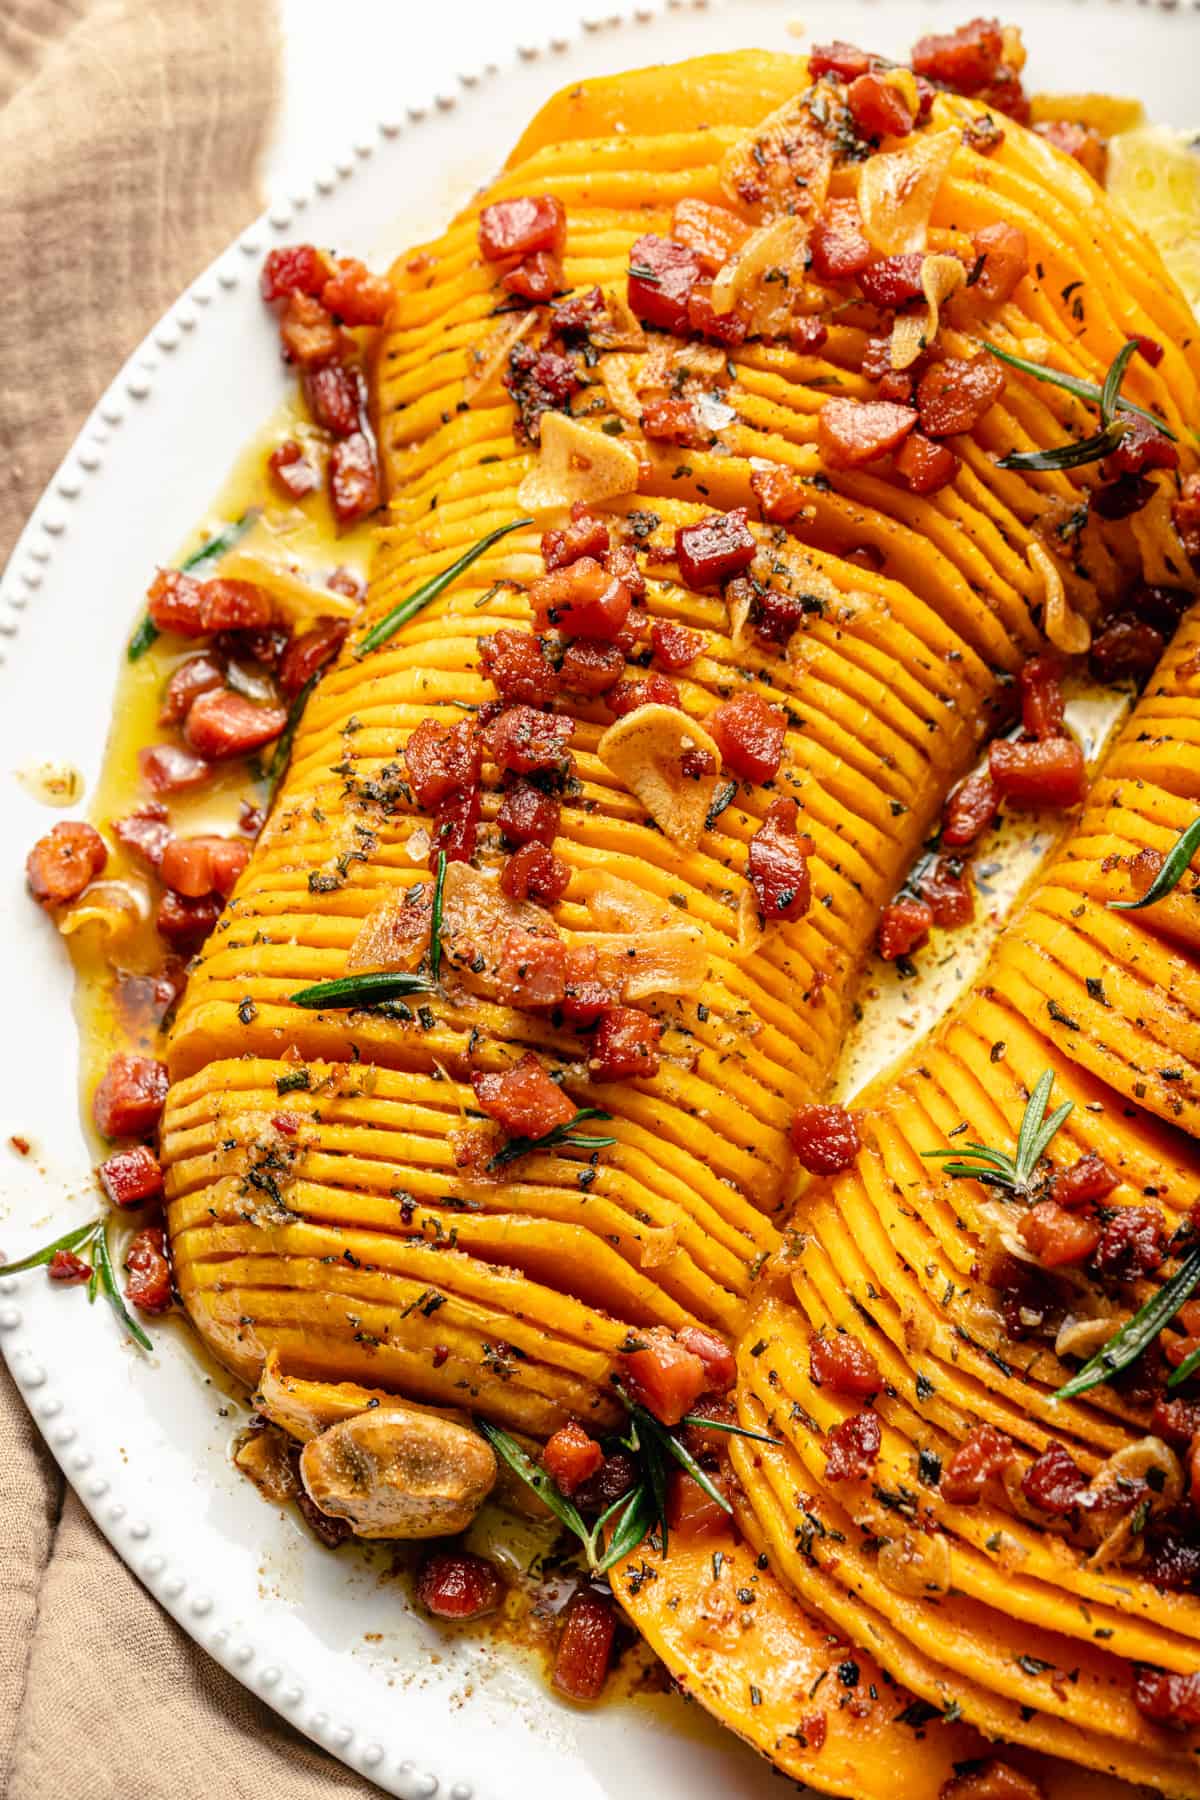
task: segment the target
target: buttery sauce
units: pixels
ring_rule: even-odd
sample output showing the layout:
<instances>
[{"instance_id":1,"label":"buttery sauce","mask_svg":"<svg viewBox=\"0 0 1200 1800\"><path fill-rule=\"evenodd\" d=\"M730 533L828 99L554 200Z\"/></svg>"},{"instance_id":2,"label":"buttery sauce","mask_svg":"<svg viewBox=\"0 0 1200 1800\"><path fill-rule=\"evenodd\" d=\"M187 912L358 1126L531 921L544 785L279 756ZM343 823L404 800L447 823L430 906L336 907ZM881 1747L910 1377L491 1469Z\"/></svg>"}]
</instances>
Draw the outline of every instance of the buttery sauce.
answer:
<instances>
[{"instance_id":1,"label":"buttery sauce","mask_svg":"<svg viewBox=\"0 0 1200 1800\"><path fill-rule=\"evenodd\" d=\"M110 853L103 882L119 884L133 900L132 908L109 911L69 933L67 940L75 971L75 1009L81 1040L83 1117L91 1135L90 1095L112 1053L121 1049L160 1051L164 1003L153 976L163 963L163 944L154 927L152 893L143 865L110 834L111 820L129 814L150 797L139 775L138 752L167 734L157 721L163 692L173 670L196 651L176 638L159 637L135 662L122 657L113 698L112 723L88 817L105 834ZM340 567L366 582L372 527L369 520L339 532L323 488L299 502L283 500L271 485L266 458L275 446L291 438L304 446L318 438L297 395L282 405L242 452L208 512L179 553L181 561L224 525L255 512L258 516L238 546L299 567L302 573L323 579ZM202 788L169 796L170 824L181 835L212 833L237 836L243 808L261 808L268 799L267 785L257 760L236 759L220 766Z\"/></svg>"},{"instance_id":2,"label":"buttery sauce","mask_svg":"<svg viewBox=\"0 0 1200 1800\"><path fill-rule=\"evenodd\" d=\"M913 961L885 962L876 955L869 962L860 988L853 1026L845 1042L835 1082L836 1096L848 1102L886 1074L914 1043L931 1031L970 986L1004 923L1064 834L1065 824L1059 815L1008 813L981 839L969 854L969 870L976 897L975 920L955 929L934 928ZM1081 743L1091 779L1131 705L1133 694L1080 681L1066 684L1066 723Z\"/></svg>"}]
</instances>

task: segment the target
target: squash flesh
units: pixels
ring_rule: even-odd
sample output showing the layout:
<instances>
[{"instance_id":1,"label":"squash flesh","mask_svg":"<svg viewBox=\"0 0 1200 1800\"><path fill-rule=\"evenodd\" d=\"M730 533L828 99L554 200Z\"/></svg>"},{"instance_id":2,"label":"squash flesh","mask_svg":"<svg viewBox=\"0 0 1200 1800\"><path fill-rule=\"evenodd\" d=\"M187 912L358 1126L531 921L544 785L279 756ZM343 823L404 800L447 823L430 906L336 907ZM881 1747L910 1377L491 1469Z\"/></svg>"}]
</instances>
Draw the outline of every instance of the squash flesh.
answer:
<instances>
[{"instance_id":1,"label":"squash flesh","mask_svg":"<svg viewBox=\"0 0 1200 1800\"><path fill-rule=\"evenodd\" d=\"M772 1564L803 1605L821 1604L899 1680L941 1706L953 1700L979 1729L1174 1793L1198 1792L1193 1733L1166 1733L1134 1708L1129 1664L1136 1661L1190 1673L1200 1648L1200 1601L1156 1589L1136 1568L1089 1567L1086 1552L995 1505L953 1506L920 1479L922 1450L944 1464L974 1426L984 1421L1009 1434L1030 1460L1051 1442L1063 1443L1086 1474L1147 1431L1144 1415L1106 1387L1067 1403L1053 1397L1073 1369L1041 1344L1012 1344L977 1267L994 1202L978 1184L944 1179L921 1157L965 1121L985 1143L1013 1142L1027 1095L1045 1066L1056 1071L1054 1096L1077 1104L1048 1152L1056 1168L1090 1151L1104 1156L1122 1179L1108 1204L1137 1205L1148 1187L1173 1227L1200 1193L1190 1049L1196 1039L1194 970L1142 916L1108 911L1111 878L1090 852L1114 830L1138 841L1139 823L1175 813L1172 797L1126 774L1140 763L1147 711L1164 745L1188 735L1200 711L1189 667L1200 641L1200 618L1194 608L1113 750L1080 821L998 942L974 989L911 1060L864 1097L864 1147L850 1172L811 1186L792 1221L798 1249L780 1265L742 1340L738 1394L743 1424L784 1437L779 1451L734 1439L730 1455L760 1521L802 1489L819 1524L802 1548L777 1529ZM884 1441L869 1483L828 1484L821 1438L848 1410L813 1384L807 1365L811 1332L852 1331L876 1355L887 1384L875 1403ZM911 1599L882 1580L871 1543L899 1528L879 1495L913 1495L914 1514L935 1527L950 1556L952 1595ZM1183 1081L1154 1080L1148 1044L1182 1065ZM1103 1022L1083 1009L1100 1005L1084 977L1101 982ZM1177 785L1194 806L1200 795L1175 764Z\"/></svg>"}]
</instances>

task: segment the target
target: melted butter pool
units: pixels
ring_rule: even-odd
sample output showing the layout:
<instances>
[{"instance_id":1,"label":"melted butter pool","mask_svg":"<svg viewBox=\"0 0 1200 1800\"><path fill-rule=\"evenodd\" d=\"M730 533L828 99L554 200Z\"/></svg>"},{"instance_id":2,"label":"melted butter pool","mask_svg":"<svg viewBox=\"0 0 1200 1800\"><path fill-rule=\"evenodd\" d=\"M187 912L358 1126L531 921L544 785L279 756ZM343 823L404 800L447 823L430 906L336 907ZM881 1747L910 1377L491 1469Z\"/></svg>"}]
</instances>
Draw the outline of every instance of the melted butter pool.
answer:
<instances>
[{"instance_id":1,"label":"melted butter pool","mask_svg":"<svg viewBox=\"0 0 1200 1800\"><path fill-rule=\"evenodd\" d=\"M1004 817L979 841L968 864L976 895L976 914L971 924L952 930L933 929L927 943L911 958L915 973L906 976L897 965L872 956L860 991L856 1020L844 1045L835 1088L838 1098L851 1100L878 1079L939 1023L965 992L984 963L998 933L1064 834L1063 816L1014 812ZM1132 695L1085 682L1067 686L1066 723L1081 742L1091 779L1132 704Z\"/></svg>"}]
</instances>

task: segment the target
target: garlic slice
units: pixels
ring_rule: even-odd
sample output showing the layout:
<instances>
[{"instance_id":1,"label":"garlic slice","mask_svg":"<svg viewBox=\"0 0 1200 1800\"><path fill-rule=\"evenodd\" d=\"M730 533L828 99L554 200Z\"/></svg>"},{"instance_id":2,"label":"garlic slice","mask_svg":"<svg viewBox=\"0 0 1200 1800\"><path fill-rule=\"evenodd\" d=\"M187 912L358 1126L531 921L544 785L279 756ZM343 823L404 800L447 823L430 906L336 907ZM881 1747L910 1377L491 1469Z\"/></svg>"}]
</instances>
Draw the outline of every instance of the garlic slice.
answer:
<instances>
[{"instance_id":1,"label":"garlic slice","mask_svg":"<svg viewBox=\"0 0 1200 1800\"><path fill-rule=\"evenodd\" d=\"M517 501L520 510L533 514L552 512L577 502L597 503L637 491L639 468L637 455L628 446L561 413L549 412L542 416L539 455L518 488Z\"/></svg>"},{"instance_id":2,"label":"garlic slice","mask_svg":"<svg viewBox=\"0 0 1200 1800\"><path fill-rule=\"evenodd\" d=\"M645 350L647 342L646 332L630 307L624 294L617 288L607 288L603 290L604 310L603 316L590 330L590 340L595 347L608 350Z\"/></svg>"},{"instance_id":3,"label":"garlic slice","mask_svg":"<svg viewBox=\"0 0 1200 1800\"><path fill-rule=\"evenodd\" d=\"M252 1481L266 1499L276 1504L287 1504L296 1498L300 1484L290 1456L288 1440L276 1427L268 1424L254 1431L241 1442L234 1454L234 1465Z\"/></svg>"},{"instance_id":4,"label":"garlic slice","mask_svg":"<svg viewBox=\"0 0 1200 1800\"><path fill-rule=\"evenodd\" d=\"M597 754L619 781L634 794L657 825L672 842L683 848L694 848L703 830L721 764L720 749L707 730L675 707L651 704L639 707L609 728L600 739ZM682 757L686 750L706 751L712 760L712 773L694 779L683 772Z\"/></svg>"},{"instance_id":5,"label":"garlic slice","mask_svg":"<svg viewBox=\"0 0 1200 1800\"><path fill-rule=\"evenodd\" d=\"M720 187L732 207L760 209L759 216L775 211L802 212L813 218L822 210L829 189L834 157L833 143L800 95L789 99L731 144L722 161L719 174Z\"/></svg>"},{"instance_id":6,"label":"garlic slice","mask_svg":"<svg viewBox=\"0 0 1200 1800\"><path fill-rule=\"evenodd\" d=\"M1027 559L1031 568L1041 579L1044 597L1043 627L1047 638L1055 648L1068 655L1081 655L1090 648L1092 635L1090 623L1072 609L1066 597L1064 585L1056 563L1042 544L1034 540L1028 546Z\"/></svg>"},{"instance_id":7,"label":"garlic slice","mask_svg":"<svg viewBox=\"0 0 1200 1800\"><path fill-rule=\"evenodd\" d=\"M353 619L360 610L361 600L309 582L295 569L249 551L235 548L227 552L219 561L217 572L221 579L245 581L259 587L271 596L281 617L289 623L332 617Z\"/></svg>"},{"instance_id":8,"label":"garlic slice","mask_svg":"<svg viewBox=\"0 0 1200 1800\"><path fill-rule=\"evenodd\" d=\"M84 929L97 927L106 948L111 948L130 939L150 914L151 902L148 888L139 878L96 880L55 919L60 935L70 937Z\"/></svg>"},{"instance_id":9,"label":"garlic slice","mask_svg":"<svg viewBox=\"0 0 1200 1800\"><path fill-rule=\"evenodd\" d=\"M611 407L624 422L636 427L640 425L642 410L640 391L643 384L644 365L649 361L649 357L637 354L613 353L603 359L599 373Z\"/></svg>"},{"instance_id":10,"label":"garlic slice","mask_svg":"<svg viewBox=\"0 0 1200 1800\"><path fill-rule=\"evenodd\" d=\"M258 1411L294 1439L306 1442L337 1422L390 1402L394 1397L382 1389L368 1388L352 1382L329 1383L284 1374L278 1352L273 1349L267 1353L253 1400Z\"/></svg>"},{"instance_id":11,"label":"garlic slice","mask_svg":"<svg viewBox=\"0 0 1200 1800\"><path fill-rule=\"evenodd\" d=\"M527 336L536 324L538 315L535 308L504 321L478 345L467 350L467 372L464 383L464 401L472 408L493 404L508 399L502 380L512 348Z\"/></svg>"},{"instance_id":12,"label":"garlic slice","mask_svg":"<svg viewBox=\"0 0 1200 1800\"><path fill-rule=\"evenodd\" d=\"M894 1592L916 1598L948 1592L951 1584L952 1567L949 1546L943 1534L904 1531L899 1537L890 1539L881 1546L877 1558L877 1570L880 1577Z\"/></svg>"},{"instance_id":13,"label":"garlic slice","mask_svg":"<svg viewBox=\"0 0 1200 1800\"><path fill-rule=\"evenodd\" d=\"M540 936L559 936L549 912L531 901L512 900L500 887L498 872L479 870L468 863L456 861L447 864L443 890L441 941L446 960L472 989L495 997L498 993L497 966L508 936L515 928Z\"/></svg>"},{"instance_id":14,"label":"garlic slice","mask_svg":"<svg viewBox=\"0 0 1200 1800\"><path fill-rule=\"evenodd\" d=\"M1096 1543L1088 1558L1089 1567L1106 1567L1126 1561L1136 1563L1142 1554L1143 1542L1142 1530L1134 1529L1138 1518L1143 1529L1147 1519L1176 1505L1183 1490L1184 1476L1180 1460L1162 1439L1147 1435L1110 1456L1099 1468L1089 1484L1090 1505L1081 1522L1082 1532ZM1129 1483L1147 1482L1147 1491L1141 1505L1134 1505Z\"/></svg>"},{"instance_id":15,"label":"garlic slice","mask_svg":"<svg viewBox=\"0 0 1200 1800\"><path fill-rule=\"evenodd\" d=\"M673 925L655 929L643 929L621 934L580 932L572 935L572 945L593 947L597 952L601 979L619 983L622 1002L630 1005L660 995L692 996L700 989L708 973L708 958L703 932L696 926Z\"/></svg>"},{"instance_id":16,"label":"garlic slice","mask_svg":"<svg viewBox=\"0 0 1200 1800\"><path fill-rule=\"evenodd\" d=\"M419 884L411 888L387 894L364 918L347 954L346 973L369 971L411 971L416 969L429 943L430 937L429 914L409 897L418 892Z\"/></svg>"},{"instance_id":17,"label":"garlic slice","mask_svg":"<svg viewBox=\"0 0 1200 1800\"><path fill-rule=\"evenodd\" d=\"M921 272L921 286L928 307L924 319L918 314L902 314L895 319L890 346L890 360L893 370L904 371L915 362L923 350L934 342L939 328L941 304L966 283L966 272L961 262L955 256L930 254L924 257Z\"/></svg>"},{"instance_id":18,"label":"garlic slice","mask_svg":"<svg viewBox=\"0 0 1200 1800\"><path fill-rule=\"evenodd\" d=\"M874 155L862 166L857 199L866 235L873 247L886 256L925 250L929 222L936 197L961 139L959 130L952 128L926 136L917 136L897 150Z\"/></svg>"},{"instance_id":19,"label":"garlic slice","mask_svg":"<svg viewBox=\"0 0 1200 1800\"><path fill-rule=\"evenodd\" d=\"M674 914L670 905L647 893L635 883L616 876L604 869L586 871L578 877L577 885L590 919L601 931L620 932L657 928L666 924Z\"/></svg>"},{"instance_id":20,"label":"garlic slice","mask_svg":"<svg viewBox=\"0 0 1200 1800\"><path fill-rule=\"evenodd\" d=\"M784 215L753 231L737 254L728 260L713 278L710 303L718 314L728 314L754 281L771 268L802 271L808 231L804 223L796 217Z\"/></svg>"},{"instance_id":21,"label":"garlic slice","mask_svg":"<svg viewBox=\"0 0 1200 1800\"><path fill-rule=\"evenodd\" d=\"M740 655L755 646L755 637L749 622L753 604L753 592L747 582L729 584L726 597L730 643L735 653Z\"/></svg>"}]
</instances>

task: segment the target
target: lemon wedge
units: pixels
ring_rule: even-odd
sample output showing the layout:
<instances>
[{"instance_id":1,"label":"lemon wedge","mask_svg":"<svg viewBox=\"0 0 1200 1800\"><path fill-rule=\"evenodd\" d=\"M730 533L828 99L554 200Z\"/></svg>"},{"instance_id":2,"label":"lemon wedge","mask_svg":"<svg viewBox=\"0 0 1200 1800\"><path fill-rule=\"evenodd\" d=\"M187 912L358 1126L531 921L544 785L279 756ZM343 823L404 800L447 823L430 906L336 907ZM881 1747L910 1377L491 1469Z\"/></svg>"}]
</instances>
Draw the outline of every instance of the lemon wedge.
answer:
<instances>
[{"instance_id":1,"label":"lemon wedge","mask_svg":"<svg viewBox=\"0 0 1200 1800\"><path fill-rule=\"evenodd\" d=\"M1097 92L1071 94L1035 93L1030 98L1032 124L1055 121L1067 121L1091 127L1106 138L1142 125L1145 121L1145 111L1141 101Z\"/></svg>"},{"instance_id":2,"label":"lemon wedge","mask_svg":"<svg viewBox=\"0 0 1200 1800\"><path fill-rule=\"evenodd\" d=\"M1115 135L1109 142L1107 189L1112 200L1151 238L1194 310L1200 311L1200 149L1196 148L1195 134L1177 132L1161 126L1144 126Z\"/></svg>"}]
</instances>

